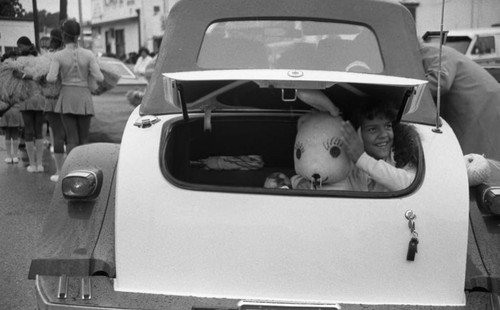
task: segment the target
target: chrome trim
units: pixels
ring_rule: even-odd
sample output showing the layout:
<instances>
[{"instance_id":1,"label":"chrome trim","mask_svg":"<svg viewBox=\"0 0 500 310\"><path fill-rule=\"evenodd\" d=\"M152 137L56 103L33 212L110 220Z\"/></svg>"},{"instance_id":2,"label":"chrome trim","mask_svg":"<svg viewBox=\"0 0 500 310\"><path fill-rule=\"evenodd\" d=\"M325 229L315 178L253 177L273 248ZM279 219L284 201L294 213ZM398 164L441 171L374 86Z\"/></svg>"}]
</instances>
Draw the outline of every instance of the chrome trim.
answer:
<instances>
[{"instance_id":1,"label":"chrome trim","mask_svg":"<svg viewBox=\"0 0 500 310\"><path fill-rule=\"evenodd\" d=\"M308 309L323 310L340 310L341 306L339 304L335 304L327 303L329 304L316 303L286 302L262 301L246 300L242 300L238 302L238 310L250 310L269 309L276 310L283 309L291 309L304 310Z\"/></svg>"},{"instance_id":2,"label":"chrome trim","mask_svg":"<svg viewBox=\"0 0 500 310\"><path fill-rule=\"evenodd\" d=\"M493 310L500 310L500 296L496 294L492 293L491 294L490 298L491 308Z\"/></svg>"},{"instance_id":3,"label":"chrome trim","mask_svg":"<svg viewBox=\"0 0 500 310\"><path fill-rule=\"evenodd\" d=\"M142 116L134 122L134 126L136 126L140 128L148 128L155 124L159 122L160 120L159 118L153 115L145 115L147 116Z\"/></svg>"},{"instance_id":4,"label":"chrome trim","mask_svg":"<svg viewBox=\"0 0 500 310\"><path fill-rule=\"evenodd\" d=\"M84 178L88 178L89 175L93 175L96 179L97 178L96 174L94 171L88 170L74 170L76 171L72 171L65 176L65 178L74 177Z\"/></svg>"},{"instance_id":5,"label":"chrome trim","mask_svg":"<svg viewBox=\"0 0 500 310\"><path fill-rule=\"evenodd\" d=\"M91 278L88 276L81 278L81 298L85 300L89 300L92 298L91 293Z\"/></svg>"},{"instance_id":6,"label":"chrome trim","mask_svg":"<svg viewBox=\"0 0 500 310\"><path fill-rule=\"evenodd\" d=\"M61 275L59 278L59 282L57 294L57 298L60 299L65 299L67 298L68 286L68 277L65 275Z\"/></svg>"}]
</instances>

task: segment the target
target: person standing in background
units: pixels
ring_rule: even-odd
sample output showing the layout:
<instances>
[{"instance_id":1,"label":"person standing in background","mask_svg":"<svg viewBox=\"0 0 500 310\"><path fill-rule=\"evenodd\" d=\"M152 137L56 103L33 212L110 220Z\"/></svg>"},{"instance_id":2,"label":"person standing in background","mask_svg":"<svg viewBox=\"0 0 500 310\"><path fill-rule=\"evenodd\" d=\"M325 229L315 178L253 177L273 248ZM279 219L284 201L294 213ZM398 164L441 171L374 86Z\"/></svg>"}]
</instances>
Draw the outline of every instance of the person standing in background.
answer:
<instances>
[{"instance_id":1,"label":"person standing in background","mask_svg":"<svg viewBox=\"0 0 500 310\"><path fill-rule=\"evenodd\" d=\"M147 48L143 47L139 49L139 57L136 62L134 68L134 73L144 76L146 72L146 68L151 60L152 60L152 58L149 54L149 50Z\"/></svg>"},{"instance_id":2,"label":"person standing in background","mask_svg":"<svg viewBox=\"0 0 500 310\"><path fill-rule=\"evenodd\" d=\"M23 73L17 71L16 77L26 81L27 91L27 99L20 102L20 110L22 114L24 125L24 137L29 163L27 171L31 173L38 172L43 172L44 168L42 162L44 144L43 135L43 128L44 120L43 109L45 104L45 100L42 94L40 85L30 77ZM20 54L16 61L23 64L24 68L36 67L38 53L35 47L27 37L23 36L18 39L17 43Z\"/></svg>"},{"instance_id":3,"label":"person standing in background","mask_svg":"<svg viewBox=\"0 0 500 310\"><path fill-rule=\"evenodd\" d=\"M4 131L5 135L5 145L7 156L4 161L9 164L17 164L19 161L18 151L20 140L20 133L23 126L22 114L19 109L19 103L13 103L10 108L5 114L0 117L0 127Z\"/></svg>"},{"instance_id":4,"label":"person standing in background","mask_svg":"<svg viewBox=\"0 0 500 310\"><path fill-rule=\"evenodd\" d=\"M439 46L421 43L421 51L425 73L432 96L437 100L437 84L439 72L441 76L441 102L440 113L444 120L449 123L458 139L464 154L476 153L495 160L500 160L500 102L500 84L486 70L463 54L450 47L442 46L441 69L439 71Z\"/></svg>"},{"instance_id":5,"label":"person standing in background","mask_svg":"<svg viewBox=\"0 0 500 310\"><path fill-rule=\"evenodd\" d=\"M58 181L60 172L64 163L65 153L65 142L66 136L60 113L55 112L55 107L59 97L60 89L60 81L57 83L45 83L42 88L42 92L45 97L45 105L44 110L46 119L49 123L52 139L53 152L52 155L53 156L56 168L56 173L50 177L51 181L56 182ZM63 42L62 31L59 29L53 29L50 34L50 40L48 53L44 57L52 58L54 53L64 48Z\"/></svg>"},{"instance_id":6,"label":"person standing in background","mask_svg":"<svg viewBox=\"0 0 500 310\"><path fill-rule=\"evenodd\" d=\"M17 102L7 102L8 98L9 97L3 94L0 96L0 100L5 100L10 107L0 118L0 127L5 134L5 145L7 156L4 161L8 164L17 164L19 161L18 151L20 140L20 135L23 125L22 115L19 109L21 105ZM2 57L2 62L9 58L9 54L5 54L5 57ZM10 57L15 58L16 54L12 53ZM2 64L0 64L0 70L3 69Z\"/></svg>"},{"instance_id":7,"label":"person standing in background","mask_svg":"<svg viewBox=\"0 0 500 310\"><path fill-rule=\"evenodd\" d=\"M62 88L53 112L61 113L62 123L64 127L66 135L66 150L68 155L74 147L87 143L91 119L94 114L94 109L91 91L89 87L89 78L92 77L98 82L102 82L104 77L100 69L96 58L91 51L78 46L77 42L81 31L79 23L72 19L64 22L62 26L63 42L65 45L64 49L54 53L47 78L47 82L56 82L59 74L60 75Z\"/></svg>"}]
</instances>

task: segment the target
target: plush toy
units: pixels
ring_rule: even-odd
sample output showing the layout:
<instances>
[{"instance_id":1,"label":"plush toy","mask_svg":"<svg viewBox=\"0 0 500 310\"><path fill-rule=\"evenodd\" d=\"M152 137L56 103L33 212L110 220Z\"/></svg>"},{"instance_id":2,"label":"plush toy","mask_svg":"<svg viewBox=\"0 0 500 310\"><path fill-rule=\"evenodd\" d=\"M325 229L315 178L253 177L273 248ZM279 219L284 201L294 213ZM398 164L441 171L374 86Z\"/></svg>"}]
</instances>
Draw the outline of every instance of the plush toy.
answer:
<instances>
[{"instance_id":1,"label":"plush toy","mask_svg":"<svg viewBox=\"0 0 500 310\"><path fill-rule=\"evenodd\" d=\"M294 164L296 174L289 180L283 173L275 173L267 178L264 187L269 188L319 189L322 190L351 190L352 187L348 177L353 167L353 163L348 157L344 149L341 137L340 129L343 119L339 116L333 116L328 112L313 111L299 118L297 126L298 130L295 141L294 152Z\"/></svg>"},{"instance_id":2,"label":"plush toy","mask_svg":"<svg viewBox=\"0 0 500 310\"><path fill-rule=\"evenodd\" d=\"M298 121L294 150L294 165L296 174L290 180L285 174L278 172L271 174L264 183L264 188L281 188L333 190L352 190L353 187L349 176L353 168L353 163L346 154L341 137L340 129L343 121L338 108L321 90L297 90L297 97L304 102L314 108L311 112L300 117Z\"/></svg>"},{"instance_id":3,"label":"plush toy","mask_svg":"<svg viewBox=\"0 0 500 310\"><path fill-rule=\"evenodd\" d=\"M486 182L489 177L491 173L491 168L488 160L483 155L471 153L464 156L464 160L466 165L467 172L469 184L469 186L475 186L480 184Z\"/></svg>"},{"instance_id":4,"label":"plush toy","mask_svg":"<svg viewBox=\"0 0 500 310\"><path fill-rule=\"evenodd\" d=\"M347 155L343 146L340 130L343 119L339 116L335 117L328 113L314 111L301 117L298 122L298 130L295 142L294 151L294 166L297 174L291 178L291 183L293 188L307 189L340 190L348 190L352 189L348 177L354 165Z\"/></svg>"}]
</instances>

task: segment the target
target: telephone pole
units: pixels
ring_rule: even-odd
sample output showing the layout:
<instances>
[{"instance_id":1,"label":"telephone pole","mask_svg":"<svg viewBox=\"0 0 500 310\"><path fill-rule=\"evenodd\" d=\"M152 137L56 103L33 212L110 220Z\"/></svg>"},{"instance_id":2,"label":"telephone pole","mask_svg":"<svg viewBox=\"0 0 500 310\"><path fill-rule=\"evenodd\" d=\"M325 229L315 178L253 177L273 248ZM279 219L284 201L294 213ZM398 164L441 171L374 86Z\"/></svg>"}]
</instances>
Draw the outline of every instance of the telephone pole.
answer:
<instances>
[{"instance_id":1,"label":"telephone pole","mask_svg":"<svg viewBox=\"0 0 500 310\"><path fill-rule=\"evenodd\" d=\"M35 45L37 50L40 51L39 34L38 12L37 5L37 0L32 0L33 10L33 17L34 27L35 41Z\"/></svg>"},{"instance_id":2,"label":"telephone pole","mask_svg":"<svg viewBox=\"0 0 500 310\"><path fill-rule=\"evenodd\" d=\"M62 22L66 20L68 18L67 11L67 0L60 0L60 4L59 19L60 25L62 25Z\"/></svg>"}]
</instances>

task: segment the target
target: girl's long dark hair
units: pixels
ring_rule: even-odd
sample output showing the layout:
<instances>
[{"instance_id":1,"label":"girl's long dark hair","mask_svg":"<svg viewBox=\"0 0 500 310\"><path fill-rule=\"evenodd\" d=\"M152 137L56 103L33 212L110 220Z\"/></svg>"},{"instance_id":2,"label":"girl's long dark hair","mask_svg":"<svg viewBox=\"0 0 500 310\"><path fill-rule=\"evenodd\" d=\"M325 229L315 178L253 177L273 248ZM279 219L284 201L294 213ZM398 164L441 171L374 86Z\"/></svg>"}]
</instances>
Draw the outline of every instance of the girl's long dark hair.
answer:
<instances>
[{"instance_id":1,"label":"girl's long dark hair","mask_svg":"<svg viewBox=\"0 0 500 310\"><path fill-rule=\"evenodd\" d=\"M20 52L20 56L30 56L28 55L37 56L38 54L38 52L35 46L33 44L28 47L30 48L25 49Z\"/></svg>"},{"instance_id":2,"label":"girl's long dark hair","mask_svg":"<svg viewBox=\"0 0 500 310\"><path fill-rule=\"evenodd\" d=\"M394 159L396 163L396 168L402 168L408 165L415 167L417 167L419 159L420 151L420 143L421 145L420 137L416 129L413 125L398 123L393 128L394 134L393 147L394 155Z\"/></svg>"}]
</instances>

